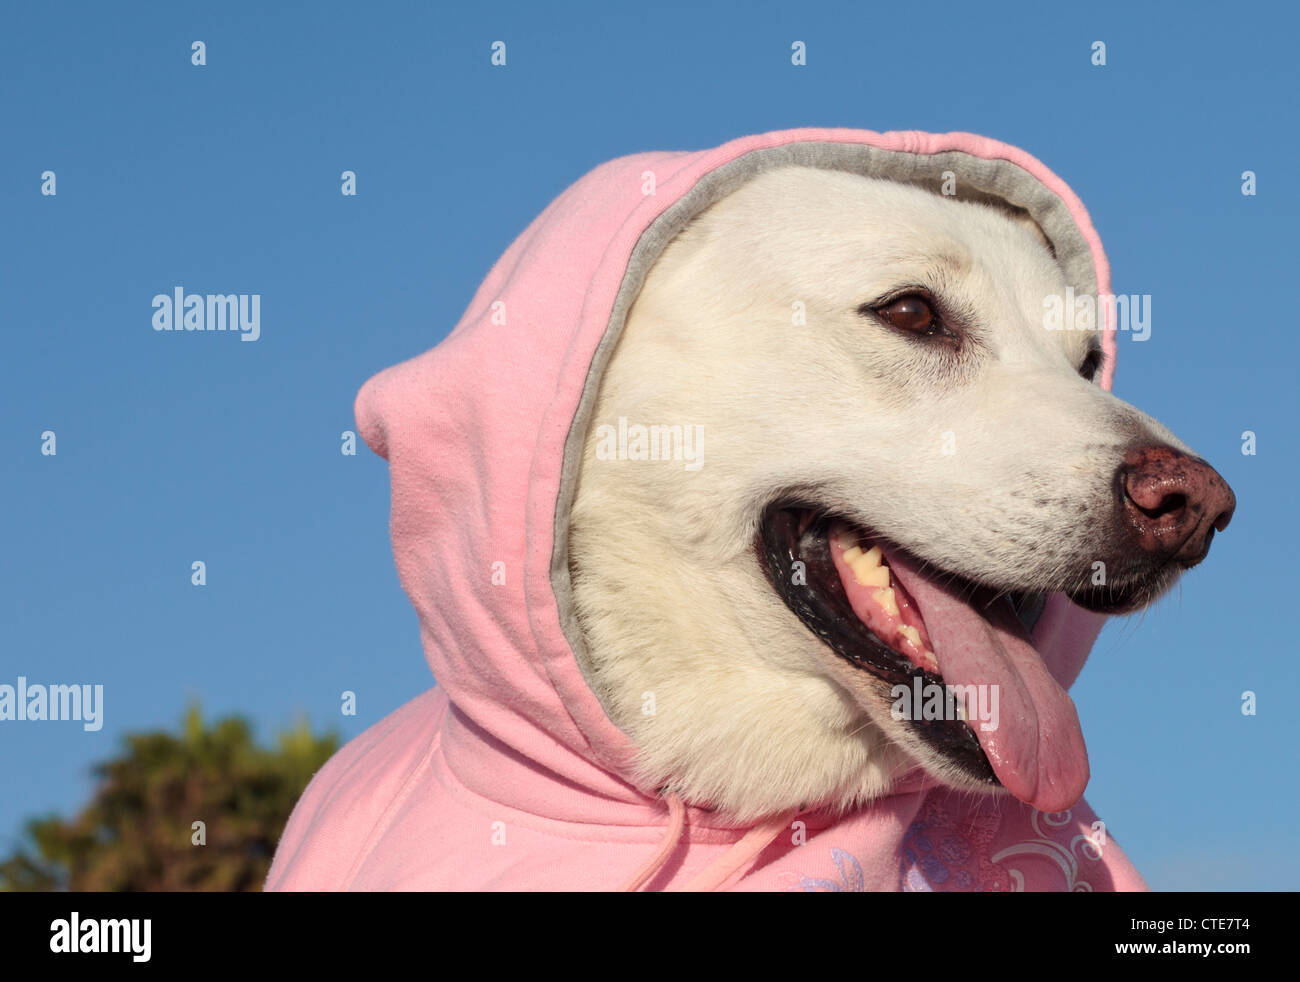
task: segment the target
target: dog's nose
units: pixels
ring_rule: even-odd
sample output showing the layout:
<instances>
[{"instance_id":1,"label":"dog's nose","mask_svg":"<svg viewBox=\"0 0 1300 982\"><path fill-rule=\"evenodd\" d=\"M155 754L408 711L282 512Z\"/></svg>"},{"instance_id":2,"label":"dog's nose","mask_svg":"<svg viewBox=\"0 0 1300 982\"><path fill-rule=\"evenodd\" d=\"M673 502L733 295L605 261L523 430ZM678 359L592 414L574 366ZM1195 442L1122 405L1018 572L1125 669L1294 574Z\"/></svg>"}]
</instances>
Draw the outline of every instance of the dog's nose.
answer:
<instances>
[{"instance_id":1,"label":"dog's nose","mask_svg":"<svg viewBox=\"0 0 1300 982\"><path fill-rule=\"evenodd\" d=\"M1235 508L1235 495L1224 479L1207 462L1165 446L1149 446L1129 451L1118 473L1118 491L1121 509L1136 537L1138 547L1162 559L1172 559L1184 567L1194 566L1206 556L1214 533L1227 527Z\"/></svg>"}]
</instances>

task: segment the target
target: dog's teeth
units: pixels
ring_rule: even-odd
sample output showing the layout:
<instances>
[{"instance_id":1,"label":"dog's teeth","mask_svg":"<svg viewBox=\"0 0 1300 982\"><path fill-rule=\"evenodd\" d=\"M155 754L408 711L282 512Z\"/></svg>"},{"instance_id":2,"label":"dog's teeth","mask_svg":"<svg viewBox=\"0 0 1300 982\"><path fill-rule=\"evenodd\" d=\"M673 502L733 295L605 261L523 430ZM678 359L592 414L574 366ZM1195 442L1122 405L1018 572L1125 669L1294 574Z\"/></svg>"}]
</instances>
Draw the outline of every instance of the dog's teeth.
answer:
<instances>
[{"instance_id":1,"label":"dog's teeth","mask_svg":"<svg viewBox=\"0 0 1300 982\"><path fill-rule=\"evenodd\" d=\"M863 558L859 558L850 564L855 579L861 586L881 588L888 588L890 581L889 569L876 565L869 565Z\"/></svg>"},{"instance_id":2,"label":"dog's teeth","mask_svg":"<svg viewBox=\"0 0 1300 982\"><path fill-rule=\"evenodd\" d=\"M917 647L921 647L920 635L918 629L909 625L905 625L898 628L898 633Z\"/></svg>"},{"instance_id":3,"label":"dog's teeth","mask_svg":"<svg viewBox=\"0 0 1300 982\"><path fill-rule=\"evenodd\" d=\"M877 566L882 564L883 554L879 546L873 546L863 553L864 562L873 566Z\"/></svg>"},{"instance_id":4,"label":"dog's teeth","mask_svg":"<svg viewBox=\"0 0 1300 982\"><path fill-rule=\"evenodd\" d=\"M897 617L900 612L895 597L894 589L888 588L874 590L873 598L881 607L886 614L890 616ZM885 572L887 577L887 569Z\"/></svg>"},{"instance_id":5,"label":"dog's teeth","mask_svg":"<svg viewBox=\"0 0 1300 982\"><path fill-rule=\"evenodd\" d=\"M844 550L843 555L844 560L851 564L859 557L865 554L859 546L855 545Z\"/></svg>"}]
</instances>

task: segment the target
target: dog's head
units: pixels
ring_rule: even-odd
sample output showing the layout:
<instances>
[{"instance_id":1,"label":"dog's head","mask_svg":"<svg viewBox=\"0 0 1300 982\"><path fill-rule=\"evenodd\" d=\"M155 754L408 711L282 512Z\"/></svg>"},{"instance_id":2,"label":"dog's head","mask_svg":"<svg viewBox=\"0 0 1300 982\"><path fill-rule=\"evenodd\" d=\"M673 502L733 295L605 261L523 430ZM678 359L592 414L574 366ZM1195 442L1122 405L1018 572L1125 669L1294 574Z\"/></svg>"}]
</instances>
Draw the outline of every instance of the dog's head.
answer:
<instances>
[{"instance_id":1,"label":"dog's head","mask_svg":"<svg viewBox=\"0 0 1300 982\"><path fill-rule=\"evenodd\" d=\"M570 566L576 610L587 642L584 666L609 715L641 746L641 776L744 819L806 804L850 805L883 792L900 773L917 765L954 787L1006 789L1042 810L1068 807L1082 794L1088 767L1074 707L1034 647L1032 631L1048 595L1062 594L1089 610L1119 614L1145 607L1202 558L1233 512L1233 494L1219 475L1156 421L1098 387L1100 312L1084 323L1062 267L1034 222L1005 210L840 171L791 167L762 173L697 217L665 250L648 274L601 383L571 518Z\"/></svg>"}]
</instances>

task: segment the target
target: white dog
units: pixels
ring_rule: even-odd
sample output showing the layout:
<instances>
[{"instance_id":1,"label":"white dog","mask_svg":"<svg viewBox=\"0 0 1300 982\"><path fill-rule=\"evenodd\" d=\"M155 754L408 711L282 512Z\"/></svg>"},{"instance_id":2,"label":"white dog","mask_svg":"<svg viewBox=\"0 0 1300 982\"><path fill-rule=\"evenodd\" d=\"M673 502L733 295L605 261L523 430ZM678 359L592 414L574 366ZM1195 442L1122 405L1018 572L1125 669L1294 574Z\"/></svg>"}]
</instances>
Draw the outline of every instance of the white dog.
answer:
<instances>
[{"instance_id":1,"label":"white dog","mask_svg":"<svg viewBox=\"0 0 1300 982\"><path fill-rule=\"evenodd\" d=\"M1012 602L1029 626L1046 591L1062 591L1092 610L1128 611L1151 601L1201 557L1234 505L1225 483L1162 425L1091 383L1100 356L1096 332L1044 330L1045 299L1065 295L1064 276L1037 227L1023 215L841 171L788 166L762 174L693 220L650 270L602 382L573 511L569 562L577 611L587 642L585 670L608 714L639 745L641 777L747 821L816 801L849 808L882 792L915 761L954 787L997 790L993 778L1044 810L1073 804L1088 779L1073 708L1012 623ZM1000 720L979 736L993 771L965 722L925 723L897 717L893 688L922 671L953 684L964 674L1000 678ZM610 467L600 450L620 419L695 438L694 460ZM937 649L977 648L942 666L932 656Z\"/></svg>"},{"instance_id":2,"label":"white dog","mask_svg":"<svg viewBox=\"0 0 1300 982\"><path fill-rule=\"evenodd\" d=\"M1069 688L1103 619L1147 604L1201 558L1235 507L1228 485L1161 425L1108 393L1115 339L1084 313L1110 289L1105 255L1080 200L1028 153L976 135L799 130L745 137L708 151L639 153L597 167L548 206L496 263L452 334L434 349L374 376L357 397L358 431L391 468L393 551L437 685L351 741L311 782L279 844L270 889L1142 889L1142 880L1118 848L1091 839L1098 819L1083 800L1088 760Z\"/></svg>"}]
</instances>

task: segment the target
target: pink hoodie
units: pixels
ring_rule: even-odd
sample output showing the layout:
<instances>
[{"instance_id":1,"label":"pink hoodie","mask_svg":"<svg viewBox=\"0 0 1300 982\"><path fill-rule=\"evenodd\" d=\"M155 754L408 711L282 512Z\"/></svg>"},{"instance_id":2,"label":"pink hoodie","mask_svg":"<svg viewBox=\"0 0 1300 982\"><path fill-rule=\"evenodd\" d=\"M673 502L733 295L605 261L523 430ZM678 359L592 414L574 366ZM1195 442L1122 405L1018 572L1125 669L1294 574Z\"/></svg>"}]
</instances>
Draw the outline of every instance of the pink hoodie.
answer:
<instances>
[{"instance_id":1,"label":"pink hoodie","mask_svg":"<svg viewBox=\"0 0 1300 982\"><path fill-rule=\"evenodd\" d=\"M1146 886L1085 801L1061 813L1040 813L1009 796L981 798L947 791L919 772L902 779L891 795L841 817L813 809L742 828L629 781L635 746L606 716L579 669L571 641L564 531L595 387L644 272L676 230L711 202L764 168L786 163L840 168L939 188L951 173L959 192L992 195L1026 208L1046 231L1077 292L1110 293L1108 264L1084 207L1060 179L1023 151L972 134L803 129L746 137L704 152L648 152L604 163L564 192L522 234L493 268L454 331L438 347L372 377L359 394L355 411L364 440L391 465L391 530L397 570L418 615L426 657L438 684L347 744L317 774L297 805L279 846L266 886L272 890L497 890L724 889L757 890L1135 890ZM1073 683L1103 622L1056 595L1034 631L1034 643L1062 687ZM1114 370L1115 336L1108 323L1101 383L1109 389Z\"/></svg>"}]
</instances>

